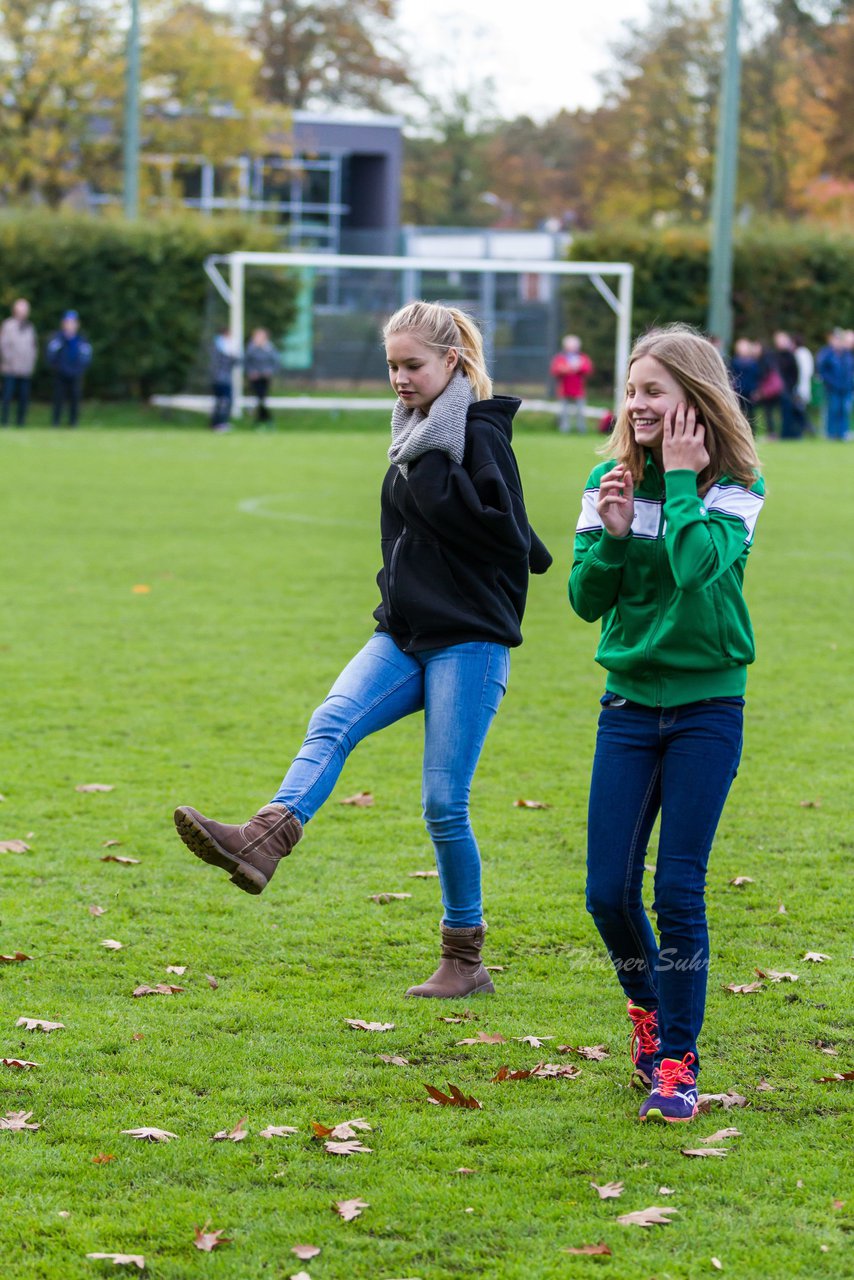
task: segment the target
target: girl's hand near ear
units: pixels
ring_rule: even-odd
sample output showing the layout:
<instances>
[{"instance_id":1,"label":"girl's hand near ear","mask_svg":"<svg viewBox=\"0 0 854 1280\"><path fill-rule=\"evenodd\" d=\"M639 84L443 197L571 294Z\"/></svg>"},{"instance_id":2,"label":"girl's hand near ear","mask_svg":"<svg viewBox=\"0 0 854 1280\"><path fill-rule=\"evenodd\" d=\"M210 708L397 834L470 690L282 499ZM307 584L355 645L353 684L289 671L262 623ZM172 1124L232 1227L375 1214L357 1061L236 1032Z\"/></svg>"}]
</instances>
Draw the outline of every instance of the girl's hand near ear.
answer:
<instances>
[{"instance_id":1,"label":"girl's hand near ear","mask_svg":"<svg viewBox=\"0 0 854 1280\"><path fill-rule=\"evenodd\" d=\"M662 455L664 470L692 470L698 475L708 464L710 459L704 443L705 428L697 419L696 409L680 403L674 416L669 410L665 413L662 443Z\"/></svg>"},{"instance_id":2,"label":"girl's hand near ear","mask_svg":"<svg viewBox=\"0 0 854 1280\"><path fill-rule=\"evenodd\" d=\"M623 538L627 536L631 528L634 515L633 477L629 469L622 464L618 464L601 479L599 493L596 508L606 530L614 537Z\"/></svg>"}]
</instances>

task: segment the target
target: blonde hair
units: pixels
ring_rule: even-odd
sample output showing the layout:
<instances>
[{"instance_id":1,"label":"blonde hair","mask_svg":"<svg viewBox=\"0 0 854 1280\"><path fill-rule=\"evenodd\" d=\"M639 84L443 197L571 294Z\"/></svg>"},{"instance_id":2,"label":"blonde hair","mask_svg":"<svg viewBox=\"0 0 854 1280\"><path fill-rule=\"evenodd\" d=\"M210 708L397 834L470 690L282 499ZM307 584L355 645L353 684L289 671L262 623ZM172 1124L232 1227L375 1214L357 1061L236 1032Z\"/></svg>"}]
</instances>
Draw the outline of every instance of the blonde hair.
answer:
<instances>
[{"instance_id":1,"label":"blonde hair","mask_svg":"<svg viewBox=\"0 0 854 1280\"><path fill-rule=\"evenodd\" d=\"M426 345L444 354L452 348L458 352L461 371L468 377L477 401L492 397L492 381L486 366L482 335L474 319L457 308L419 300L407 304L392 315L383 328L382 335L384 342L394 334L411 333Z\"/></svg>"},{"instance_id":2,"label":"blonde hair","mask_svg":"<svg viewBox=\"0 0 854 1280\"><path fill-rule=\"evenodd\" d=\"M714 345L698 331L685 324L674 324L647 332L634 344L629 360L629 367L640 358L651 355L685 388L688 402L696 408L699 420L705 428L704 444L711 460L698 476L698 491L702 496L723 474L750 488L759 474L759 463L749 422L742 411L722 357ZM620 409L611 437L599 452L627 465L637 485L641 481L646 461L645 448L636 441L631 425L626 403Z\"/></svg>"}]
</instances>

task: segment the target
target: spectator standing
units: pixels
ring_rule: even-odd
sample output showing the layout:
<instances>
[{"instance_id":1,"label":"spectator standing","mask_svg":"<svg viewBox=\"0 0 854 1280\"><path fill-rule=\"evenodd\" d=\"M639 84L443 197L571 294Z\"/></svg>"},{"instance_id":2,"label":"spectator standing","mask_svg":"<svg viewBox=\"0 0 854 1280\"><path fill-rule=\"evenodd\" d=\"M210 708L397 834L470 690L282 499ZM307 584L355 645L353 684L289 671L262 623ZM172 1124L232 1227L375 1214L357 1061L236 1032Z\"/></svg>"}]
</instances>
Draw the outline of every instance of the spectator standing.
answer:
<instances>
[{"instance_id":1,"label":"spectator standing","mask_svg":"<svg viewBox=\"0 0 854 1280\"><path fill-rule=\"evenodd\" d=\"M757 352L760 376L759 384L754 395L755 402L762 406L765 420L766 431L769 437L775 438L780 434L778 426L782 413L782 398L785 387L780 371L775 348L766 348L757 343Z\"/></svg>"},{"instance_id":2,"label":"spectator standing","mask_svg":"<svg viewBox=\"0 0 854 1280\"><path fill-rule=\"evenodd\" d=\"M231 430L230 420L233 400L232 373L236 365L241 363L228 327L224 327L214 337L211 349L211 376L213 404L210 426L213 431L222 433Z\"/></svg>"},{"instance_id":3,"label":"spectator standing","mask_svg":"<svg viewBox=\"0 0 854 1280\"><path fill-rule=\"evenodd\" d=\"M828 338L827 345L819 351L816 361L816 370L823 385L825 398L826 430L828 438L844 440L849 437L851 401L854 390L854 352L847 346L845 331L835 328Z\"/></svg>"},{"instance_id":4,"label":"spectator standing","mask_svg":"<svg viewBox=\"0 0 854 1280\"><path fill-rule=\"evenodd\" d=\"M750 425L754 435L756 430L756 403L755 398L760 382L760 365L757 344L743 336L736 341L733 355L730 361L730 376L741 408Z\"/></svg>"},{"instance_id":5,"label":"spectator standing","mask_svg":"<svg viewBox=\"0 0 854 1280\"><path fill-rule=\"evenodd\" d=\"M7 426L12 402L16 405L16 426L21 427L25 426L30 394L31 381L37 358L38 348L36 331L30 319L30 304L25 298L19 298L13 304L10 316L5 319L0 327L0 373L2 377L2 408L0 412L0 425Z\"/></svg>"},{"instance_id":6,"label":"spectator standing","mask_svg":"<svg viewBox=\"0 0 854 1280\"><path fill-rule=\"evenodd\" d=\"M54 376L52 426L60 426L66 404L68 408L68 426L74 428L78 422L83 376L92 358L92 347L81 331L78 313L74 310L68 310L62 317L60 328L50 339L47 346L47 359Z\"/></svg>"},{"instance_id":7,"label":"spectator standing","mask_svg":"<svg viewBox=\"0 0 854 1280\"><path fill-rule=\"evenodd\" d=\"M562 342L562 350L553 358L550 368L551 376L556 379L558 397L561 403L558 427L560 432L567 433L571 430L571 419L574 419L576 430L583 434L586 429L586 381L594 371L593 363L583 351L580 338L575 335L566 335Z\"/></svg>"},{"instance_id":8,"label":"spectator standing","mask_svg":"<svg viewBox=\"0 0 854 1280\"><path fill-rule=\"evenodd\" d=\"M813 379L815 371L815 363L813 355L807 346L804 337L797 334L794 339L794 354L798 369L798 380L796 394L796 407L801 419L803 433L810 435L815 435L814 427L810 417L809 410L813 395Z\"/></svg>"},{"instance_id":9,"label":"spectator standing","mask_svg":"<svg viewBox=\"0 0 854 1280\"><path fill-rule=\"evenodd\" d=\"M271 381L281 369L281 359L265 328L258 328L253 331L250 342L246 349L244 367L252 392L256 398L256 423L260 425L270 423L272 416L266 404L266 398L269 393Z\"/></svg>"},{"instance_id":10,"label":"spectator standing","mask_svg":"<svg viewBox=\"0 0 854 1280\"><path fill-rule=\"evenodd\" d=\"M802 435L804 422L797 397L800 373L795 354L795 343L786 331L777 331L774 335L774 347L777 366L783 385L780 396L781 412L781 439L797 439Z\"/></svg>"}]
</instances>

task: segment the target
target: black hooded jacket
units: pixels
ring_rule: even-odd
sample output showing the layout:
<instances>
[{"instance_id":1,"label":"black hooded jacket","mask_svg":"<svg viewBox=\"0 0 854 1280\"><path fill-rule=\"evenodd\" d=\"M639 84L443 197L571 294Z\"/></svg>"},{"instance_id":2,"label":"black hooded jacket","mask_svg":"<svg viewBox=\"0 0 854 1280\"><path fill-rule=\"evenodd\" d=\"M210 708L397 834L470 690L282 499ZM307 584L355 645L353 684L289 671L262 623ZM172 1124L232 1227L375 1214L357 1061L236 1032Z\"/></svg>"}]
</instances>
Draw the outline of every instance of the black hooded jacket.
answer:
<instances>
[{"instance_id":1,"label":"black hooded jacket","mask_svg":"<svg viewBox=\"0 0 854 1280\"><path fill-rule=\"evenodd\" d=\"M388 632L403 651L412 652L474 641L490 641L514 647L522 643L520 626L525 608L529 572L544 573L553 558L529 525L517 463L511 446L513 418L521 402L512 397L494 397L468 406L463 464L459 465L439 450L429 450L409 465L406 479L395 464L390 467L383 482L381 502L381 539L383 566L377 579L382 599L374 614L380 631Z\"/></svg>"}]
</instances>

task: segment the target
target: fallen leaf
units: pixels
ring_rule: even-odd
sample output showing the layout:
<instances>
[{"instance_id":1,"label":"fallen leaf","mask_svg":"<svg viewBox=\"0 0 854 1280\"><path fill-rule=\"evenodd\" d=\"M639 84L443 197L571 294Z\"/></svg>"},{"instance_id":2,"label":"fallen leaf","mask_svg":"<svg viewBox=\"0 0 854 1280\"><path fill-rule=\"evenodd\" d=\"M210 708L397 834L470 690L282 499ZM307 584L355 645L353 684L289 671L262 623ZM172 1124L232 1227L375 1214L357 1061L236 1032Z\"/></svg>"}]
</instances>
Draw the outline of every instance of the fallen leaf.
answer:
<instances>
[{"instance_id":1,"label":"fallen leaf","mask_svg":"<svg viewBox=\"0 0 854 1280\"><path fill-rule=\"evenodd\" d=\"M141 1271L145 1266L145 1259L143 1255L135 1255L119 1253L111 1253L93 1252L86 1255L90 1259L111 1261L117 1265L136 1265Z\"/></svg>"},{"instance_id":2,"label":"fallen leaf","mask_svg":"<svg viewBox=\"0 0 854 1280\"><path fill-rule=\"evenodd\" d=\"M822 801L818 798L813 800L804 800L800 801L800 807L807 808L816 808L821 807Z\"/></svg>"},{"instance_id":3,"label":"fallen leaf","mask_svg":"<svg viewBox=\"0 0 854 1280\"><path fill-rule=\"evenodd\" d=\"M321 1250L319 1247L311 1245L295 1245L290 1250L301 1260L308 1260L320 1254Z\"/></svg>"},{"instance_id":4,"label":"fallen leaf","mask_svg":"<svg viewBox=\"0 0 854 1280\"><path fill-rule=\"evenodd\" d=\"M581 1074L580 1068L570 1064L569 1065L545 1063L540 1063L532 1070L531 1075L536 1077L551 1078L566 1078L573 1079L578 1078Z\"/></svg>"},{"instance_id":5,"label":"fallen leaf","mask_svg":"<svg viewBox=\"0 0 854 1280\"><path fill-rule=\"evenodd\" d=\"M780 902L777 910L777 914L787 914L787 910L783 903Z\"/></svg>"},{"instance_id":6,"label":"fallen leaf","mask_svg":"<svg viewBox=\"0 0 854 1280\"><path fill-rule=\"evenodd\" d=\"M492 1034L482 1031L476 1037L464 1039L455 1043L459 1046L463 1046L479 1044L501 1044L506 1043L505 1038L499 1033Z\"/></svg>"},{"instance_id":7,"label":"fallen leaf","mask_svg":"<svg viewBox=\"0 0 854 1280\"><path fill-rule=\"evenodd\" d=\"M218 989L219 983L215 976L208 974L204 974L210 988L214 990Z\"/></svg>"},{"instance_id":8,"label":"fallen leaf","mask_svg":"<svg viewBox=\"0 0 854 1280\"><path fill-rule=\"evenodd\" d=\"M566 1254L579 1255L602 1256L612 1256L611 1250L605 1243L600 1241L597 1245L586 1245L579 1247L570 1247L563 1250Z\"/></svg>"},{"instance_id":9,"label":"fallen leaf","mask_svg":"<svg viewBox=\"0 0 854 1280\"><path fill-rule=\"evenodd\" d=\"M22 840L16 839L0 841L0 853L24 853L30 851L30 846Z\"/></svg>"},{"instance_id":10,"label":"fallen leaf","mask_svg":"<svg viewBox=\"0 0 854 1280\"><path fill-rule=\"evenodd\" d=\"M395 1023L390 1023L368 1022L360 1019L343 1019L351 1029L356 1029L374 1032L383 1032L391 1030L395 1028Z\"/></svg>"},{"instance_id":11,"label":"fallen leaf","mask_svg":"<svg viewBox=\"0 0 854 1280\"><path fill-rule=\"evenodd\" d=\"M327 1141L324 1145L326 1151L332 1154L347 1156L358 1153L371 1153L372 1149L364 1145L358 1140L349 1140L347 1141Z\"/></svg>"},{"instance_id":12,"label":"fallen leaf","mask_svg":"<svg viewBox=\"0 0 854 1280\"><path fill-rule=\"evenodd\" d=\"M755 883L754 879L748 876L737 876L729 881L729 884L738 887L742 887L747 884Z\"/></svg>"},{"instance_id":13,"label":"fallen leaf","mask_svg":"<svg viewBox=\"0 0 854 1280\"><path fill-rule=\"evenodd\" d=\"M486 965L484 966L488 972L506 972L506 966L502 965L492 964L494 965Z\"/></svg>"},{"instance_id":14,"label":"fallen leaf","mask_svg":"<svg viewBox=\"0 0 854 1280\"><path fill-rule=\"evenodd\" d=\"M111 792L114 788L112 785L99 783L91 783L87 784L80 784L76 785L75 790L80 793L104 793Z\"/></svg>"},{"instance_id":15,"label":"fallen leaf","mask_svg":"<svg viewBox=\"0 0 854 1280\"><path fill-rule=\"evenodd\" d=\"M132 993L133 997L139 997L157 994L170 995L182 992L186 989L184 987L162 983L153 987L143 984L134 989Z\"/></svg>"},{"instance_id":16,"label":"fallen leaf","mask_svg":"<svg viewBox=\"0 0 854 1280\"><path fill-rule=\"evenodd\" d=\"M557 1053L572 1053L592 1061L602 1061L610 1057L609 1051L605 1045L587 1046L581 1046L575 1047L568 1045L557 1046Z\"/></svg>"},{"instance_id":17,"label":"fallen leaf","mask_svg":"<svg viewBox=\"0 0 854 1280\"><path fill-rule=\"evenodd\" d=\"M138 1042L144 1040L144 1034L139 1032L135 1032L131 1038L132 1042Z\"/></svg>"},{"instance_id":18,"label":"fallen leaf","mask_svg":"<svg viewBox=\"0 0 854 1280\"><path fill-rule=\"evenodd\" d=\"M754 971L760 978L764 978L772 982L777 983L785 981L794 982L799 979L799 975L790 972L771 970L773 969L763 970L756 967Z\"/></svg>"},{"instance_id":19,"label":"fallen leaf","mask_svg":"<svg viewBox=\"0 0 854 1280\"><path fill-rule=\"evenodd\" d=\"M374 797L372 793L365 791L361 791L338 802L343 805L352 805L358 807L371 807L374 803Z\"/></svg>"},{"instance_id":20,"label":"fallen leaf","mask_svg":"<svg viewBox=\"0 0 854 1280\"><path fill-rule=\"evenodd\" d=\"M397 1055L380 1054L377 1058L389 1065L404 1066L410 1065L410 1061L404 1057Z\"/></svg>"},{"instance_id":21,"label":"fallen leaf","mask_svg":"<svg viewBox=\"0 0 854 1280\"><path fill-rule=\"evenodd\" d=\"M65 1029L61 1022L53 1022L41 1019L36 1019L24 1017L19 1017L16 1023L16 1027L22 1027L27 1030L39 1030L46 1033L52 1032L59 1029Z\"/></svg>"},{"instance_id":22,"label":"fallen leaf","mask_svg":"<svg viewBox=\"0 0 854 1280\"><path fill-rule=\"evenodd\" d=\"M658 1195L670 1195L675 1193L674 1190L669 1188L665 1186L661 1186L658 1190Z\"/></svg>"},{"instance_id":23,"label":"fallen leaf","mask_svg":"<svg viewBox=\"0 0 854 1280\"><path fill-rule=\"evenodd\" d=\"M439 874L438 870L434 869L427 869L429 870L416 871L408 873L410 878L420 878L424 879L429 878L438 878Z\"/></svg>"},{"instance_id":24,"label":"fallen leaf","mask_svg":"<svg viewBox=\"0 0 854 1280\"><path fill-rule=\"evenodd\" d=\"M713 1103L719 1103L726 1110L735 1107L746 1107L747 1099L732 1089L725 1093L717 1094L700 1094L698 1098L698 1110L703 1113L708 1113Z\"/></svg>"},{"instance_id":25,"label":"fallen leaf","mask_svg":"<svg viewBox=\"0 0 854 1280\"><path fill-rule=\"evenodd\" d=\"M695 1149L681 1149L681 1154L690 1157L718 1157L722 1158L728 1156L728 1150L724 1148L703 1147Z\"/></svg>"},{"instance_id":26,"label":"fallen leaf","mask_svg":"<svg viewBox=\"0 0 854 1280\"><path fill-rule=\"evenodd\" d=\"M828 1056L839 1056L839 1050L820 1039L813 1042L815 1047Z\"/></svg>"},{"instance_id":27,"label":"fallen leaf","mask_svg":"<svg viewBox=\"0 0 854 1280\"><path fill-rule=\"evenodd\" d=\"M209 1231L209 1224L209 1219L202 1228L194 1225L194 1246L201 1251L210 1252L221 1245L231 1242L230 1238L224 1237L224 1229Z\"/></svg>"},{"instance_id":28,"label":"fallen leaf","mask_svg":"<svg viewBox=\"0 0 854 1280\"><path fill-rule=\"evenodd\" d=\"M462 1012L454 1012L449 1015L442 1015L438 1016L437 1020L451 1024L461 1023L465 1021L477 1020L478 1015L467 1009Z\"/></svg>"},{"instance_id":29,"label":"fallen leaf","mask_svg":"<svg viewBox=\"0 0 854 1280\"><path fill-rule=\"evenodd\" d=\"M188 966L182 965L170 964L165 967L165 972L181 976L186 972Z\"/></svg>"},{"instance_id":30,"label":"fallen leaf","mask_svg":"<svg viewBox=\"0 0 854 1280\"><path fill-rule=\"evenodd\" d=\"M123 947L122 943L114 939L106 939L101 942L101 946L113 951L117 951Z\"/></svg>"},{"instance_id":31,"label":"fallen leaf","mask_svg":"<svg viewBox=\"0 0 854 1280\"><path fill-rule=\"evenodd\" d=\"M211 1141L221 1141L228 1140L234 1142L239 1142L244 1140L248 1135L245 1129L245 1125L248 1117L244 1115L231 1130L223 1130L219 1131L212 1137Z\"/></svg>"},{"instance_id":32,"label":"fallen leaf","mask_svg":"<svg viewBox=\"0 0 854 1280\"><path fill-rule=\"evenodd\" d=\"M0 1060L3 1066L19 1069L31 1069L42 1065L37 1062L12 1058L4 1058Z\"/></svg>"},{"instance_id":33,"label":"fallen leaf","mask_svg":"<svg viewBox=\"0 0 854 1280\"><path fill-rule=\"evenodd\" d=\"M482 1104L472 1096L465 1096L458 1087L451 1084L447 1085L450 1093L446 1095L432 1085L425 1084L424 1086L433 1102L437 1105L457 1107L467 1109L482 1109Z\"/></svg>"},{"instance_id":34,"label":"fallen leaf","mask_svg":"<svg viewBox=\"0 0 854 1280\"><path fill-rule=\"evenodd\" d=\"M178 1138L177 1134L154 1127L142 1127L133 1129L124 1130L120 1131L136 1139L152 1142L165 1142Z\"/></svg>"},{"instance_id":35,"label":"fallen leaf","mask_svg":"<svg viewBox=\"0 0 854 1280\"><path fill-rule=\"evenodd\" d=\"M325 1138L329 1137L335 1140L348 1140L356 1137L358 1131L372 1132L372 1127L364 1118L357 1118L352 1120L340 1123L332 1127L326 1126L318 1122L312 1122L312 1129L316 1138Z\"/></svg>"},{"instance_id":36,"label":"fallen leaf","mask_svg":"<svg viewBox=\"0 0 854 1280\"><path fill-rule=\"evenodd\" d=\"M123 842L119 840L115 839L109 839L102 842L102 847L108 848L120 846Z\"/></svg>"},{"instance_id":37,"label":"fallen leaf","mask_svg":"<svg viewBox=\"0 0 854 1280\"><path fill-rule=\"evenodd\" d=\"M0 1130L11 1131L22 1131L29 1130L34 1131L40 1129L40 1124L36 1123L28 1123L32 1114L31 1110L27 1112L21 1111L19 1112L7 1112L4 1117L0 1117Z\"/></svg>"},{"instance_id":38,"label":"fallen leaf","mask_svg":"<svg viewBox=\"0 0 854 1280\"><path fill-rule=\"evenodd\" d=\"M530 1077L532 1073L531 1070L522 1069L513 1071L506 1065L502 1065L497 1072L492 1078L491 1083L501 1082L508 1079L513 1080L526 1079Z\"/></svg>"},{"instance_id":39,"label":"fallen leaf","mask_svg":"<svg viewBox=\"0 0 854 1280\"><path fill-rule=\"evenodd\" d=\"M298 1128L291 1126L278 1126L268 1125L265 1129L259 1132L259 1136L266 1139L271 1139L275 1137L284 1137L289 1136L298 1132Z\"/></svg>"},{"instance_id":40,"label":"fallen leaf","mask_svg":"<svg viewBox=\"0 0 854 1280\"><path fill-rule=\"evenodd\" d=\"M537 810L546 810L552 807L550 804L540 801L520 798L513 802L513 807Z\"/></svg>"},{"instance_id":41,"label":"fallen leaf","mask_svg":"<svg viewBox=\"0 0 854 1280\"><path fill-rule=\"evenodd\" d=\"M411 899L412 894L404 892L383 892L375 894L368 895L369 900L379 904L386 904L392 901Z\"/></svg>"},{"instance_id":42,"label":"fallen leaf","mask_svg":"<svg viewBox=\"0 0 854 1280\"><path fill-rule=\"evenodd\" d=\"M94 917L99 917L105 913L105 909L95 904L91 904L88 908L88 913Z\"/></svg>"},{"instance_id":43,"label":"fallen leaf","mask_svg":"<svg viewBox=\"0 0 854 1280\"><path fill-rule=\"evenodd\" d=\"M818 1082L824 1083L837 1082L849 1082L854 1081L854 1070L841 1073L835 1073L829 1076L822 1077L818 1078Z\"/></svg>"},{"instance_id":44,"label":"fallen leaf","mask_svg":"<svg viewBox=\"0 0 854 1280\"><path fill-rule=\"evenodd\" d=\"M97 1165L105 1165L117 1159L114 1155L106 1153L100 1153L94 1157L91 1162Z\"/></svg>"},{"instance_id":45,"label":"fallen leaf","mask_svg":"<svg viewBox=\"0 0 854 1280\"><path fill-rule=\"evenodd\" d=\"M722 1270L723 1266L719 1259L713 1256L712 1256L710 1260L712 1265L715 1269Z\"/></svg>"},{"instance_id":46,"label":"fallen leaf","mask_svg":"<svg viewBox=\"0 0 854 1280\"><path fill-rule=\"evenodd\" d=\"M110 862L122 865L139 865L142 860L126 856L109 854L101 857L100 860L104 862Z\"/></svg>"},{"instance_id":47,"label":"fallen leaf","mask_svg":"<svg viewBox=\"0 0 854 1280\"><path fill-rule=\"evenodd\" d=\"M727 984L724 989L736 995L743 994L754 994L764 989L764 982L755 982L747 984Z\"/></svg>"},{"instance_id":48,"label":"fallen leaf","mask_svg":"<svg viewBox=\"0 0 854 1280\"><path fill-rule=\"evenodd\" d=\"M605 1200L612 1198L619 1198L622 1194L624 1189L624 1185L622 1181L610 1182L601 1185L591 1181L590 1186L596 1190L600 1199Z\"/></svg>"},{"instance_id":49,"label":"fallen leaf","mask_svg":"<svg viewBox=\"0 0 854 1280\"><path fill-rule=\"evenodd\" d=\"M775 1091L775 1086L771 1085L763 1076L755 1087L756 1091Z\"/></svg>"},{"instance_id":50,"label":"fallen leaf","mask_svg":"<svg viewBox=\"0 0 854 1280\"><path fill-rule=\"evenodd\" d=\"M365 1208L370 1207L369 1203L359 1198L339 1201L333 1203L333 1210L345 1221L351 1221L359 1217Z\"/></svg>"},{"instance_id":51,"label":"fallen leaf","mask_svg":"<svg viewBox=\"0 0 854 1280\"><path fill-rule=\"evenodd\" d=\"M548 1036L539 1037L531 1035L520 1037L514 1037L518 1042L526 1043L533 1048L537 1048L542 1047L545 1041L552 1040L556 1037Z\"/></svg>"},{"instance_id":52,"label":"fallen leaf","mask_svg":"<svg viewBox=\"0 0 854 1280\"><path fill-rule=\"evenodd\" d=\"M0 955L0 963L21 963L32 958L28 955L17 950L15 953L8 955Z\"/></svg>"},{"instance_id":53,"label":"fallen leaf","mask_svg":"<svg viewBox=\"0 0 854 1280\"><path fill-rule=\"evenodd\" d=\"M831 959L830 955L818 952L807 951L803 957L804 960L815 963L820 963Z\"/></svg>"},{"instance_id":54,"label":"fallen leaf","mask_svg":"<svg viewBox=\"0 0 854 1280\"><path fill-rule=\"evenodd\" d=\"M665 1225L669 1224L670 1219L667 1215L680 1212L674 1207L653 1207L618 1216L615 1221L622 1225L636 1225L644 1227L658 1224Z\"/></svg>"},{"instance_id":55,"label":"fallen leaf","mask_svg":"<svg viewBox=\"0 0 854 1280\"><path fill-rule=\"evenodd\" d=\"M703 1145L708 1145L734 1137L738 1136L742 1136L740 1131L735 1128L728 1128L717 1131L708 1137L699 1139Z\"/></svg>"},{"instance_id":56,"label":"fallen leaf","mask_svg":"<svg viewBox=\"0 0 854 1280\"><path fill-rule=\"evenodd\" d=\"M476 1173L476 1169L465 1167L458 1167L454 1172L461 1175L472 1175Z\"/></svg>"}]
</instances>

